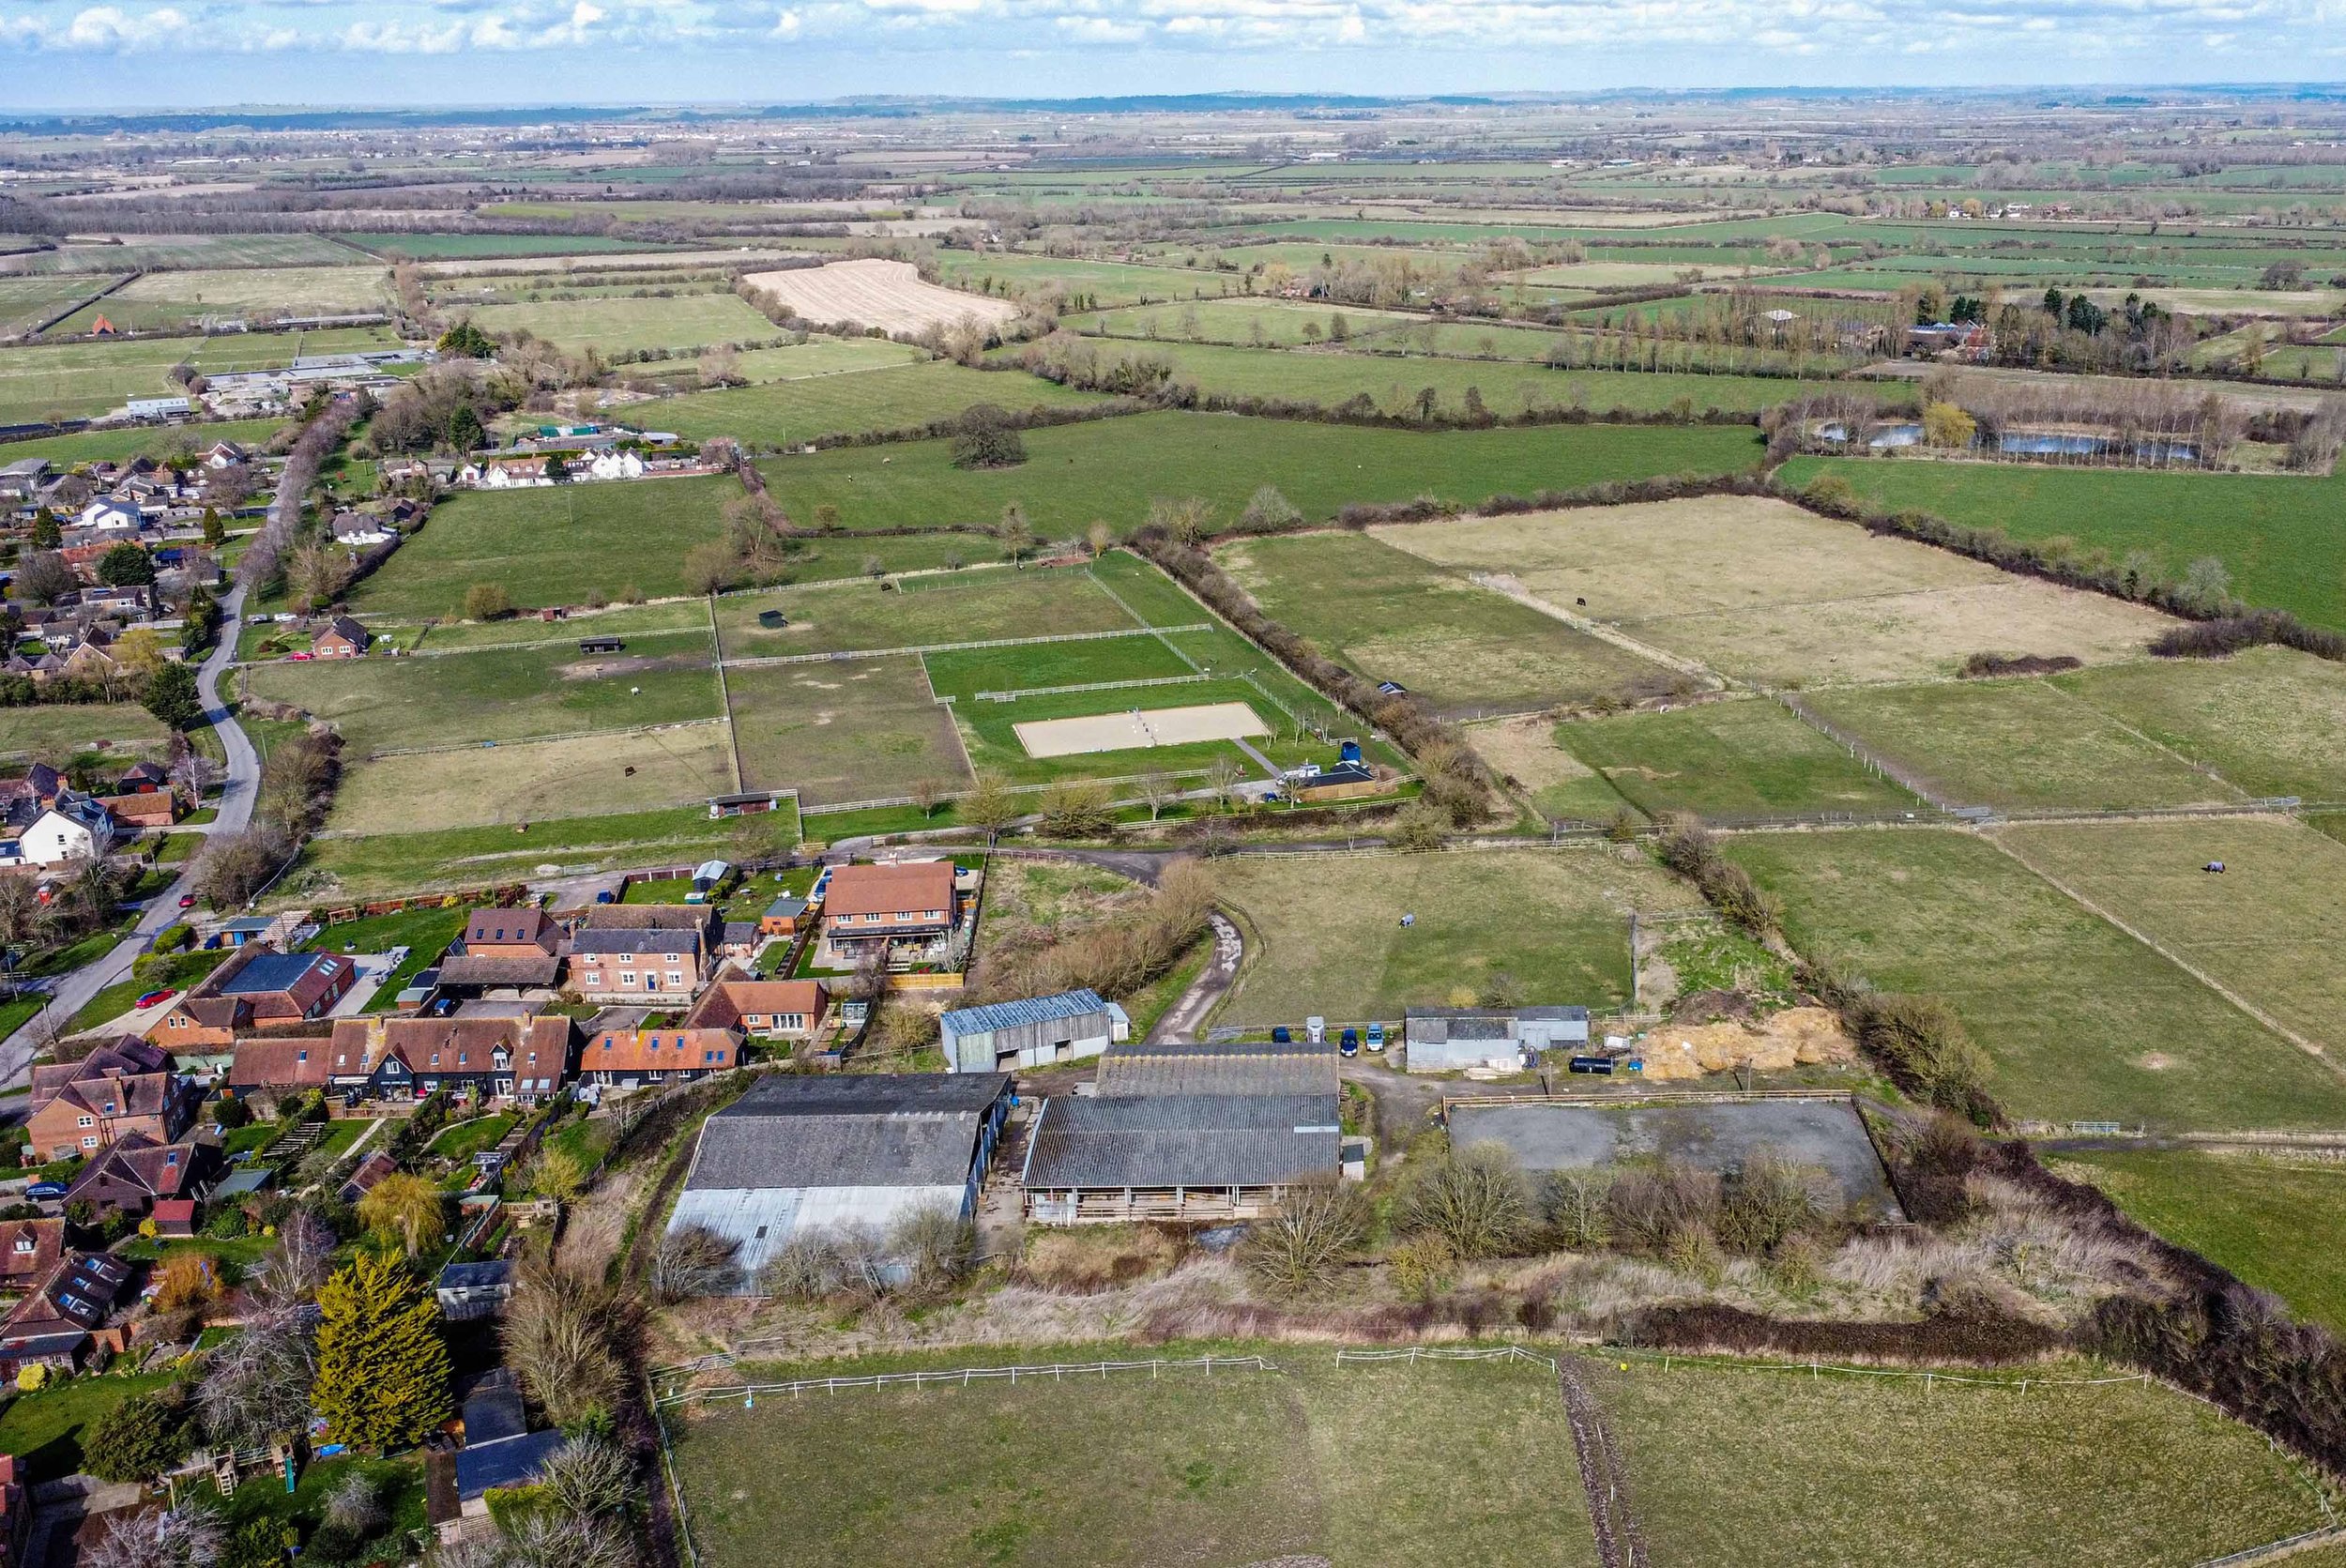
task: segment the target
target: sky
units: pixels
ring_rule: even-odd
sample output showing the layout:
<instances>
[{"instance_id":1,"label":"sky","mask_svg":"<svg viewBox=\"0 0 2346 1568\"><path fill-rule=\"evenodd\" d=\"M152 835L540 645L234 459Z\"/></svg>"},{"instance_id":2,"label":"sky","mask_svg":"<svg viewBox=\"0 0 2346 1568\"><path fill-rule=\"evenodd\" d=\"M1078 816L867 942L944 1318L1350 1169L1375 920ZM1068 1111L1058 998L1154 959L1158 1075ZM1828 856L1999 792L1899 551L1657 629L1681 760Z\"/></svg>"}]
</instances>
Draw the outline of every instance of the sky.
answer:
<instances>
[{"instance_id":1,"label":"sky","mask_svg":"<svg viewBox=\"0 0 2346 1568\"><path fill-rule=\"evenodd\" d=\"M134 112L166 107L794 102L879 93L1036 97L1253 89L1404 93L1656 87L2126 84L2346 80L2346 0L173 0L169 1L0 0L0 111L72 108Z\"/></svg>"}]
</instances>

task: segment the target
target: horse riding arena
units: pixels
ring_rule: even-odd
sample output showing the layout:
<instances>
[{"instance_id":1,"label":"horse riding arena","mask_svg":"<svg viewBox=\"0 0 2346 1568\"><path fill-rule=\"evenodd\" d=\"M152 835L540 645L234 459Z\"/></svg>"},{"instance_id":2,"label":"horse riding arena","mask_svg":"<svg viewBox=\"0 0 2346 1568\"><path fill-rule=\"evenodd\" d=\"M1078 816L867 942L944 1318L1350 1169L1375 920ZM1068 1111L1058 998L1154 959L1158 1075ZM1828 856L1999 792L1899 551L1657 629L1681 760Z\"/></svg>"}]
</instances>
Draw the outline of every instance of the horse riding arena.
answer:
<instances>
[{"instance_id":1,"label":"horse riding arena","mask_svg":"<svg viewBox=\"0 0 2346 1568\"><path fill-rule=\"evenodd\" d=\"M1272 733L1248 703L1229 702L1208 705L1121 712L1021 723L1013 727L1028 756L1042 758L1249 738Z\"/></svg>"}]
</instances>

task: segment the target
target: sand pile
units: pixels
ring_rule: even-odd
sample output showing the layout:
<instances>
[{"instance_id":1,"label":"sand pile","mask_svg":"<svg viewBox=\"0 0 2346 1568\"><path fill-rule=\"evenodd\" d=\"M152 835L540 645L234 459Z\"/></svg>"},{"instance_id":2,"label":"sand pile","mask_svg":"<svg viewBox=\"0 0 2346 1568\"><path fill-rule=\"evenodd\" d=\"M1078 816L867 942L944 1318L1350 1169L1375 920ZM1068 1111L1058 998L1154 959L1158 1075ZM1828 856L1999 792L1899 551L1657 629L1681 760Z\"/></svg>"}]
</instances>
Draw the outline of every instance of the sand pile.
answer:
<instances>
[{"instance_id":1,"label":"sand pile","mask_svg":"<svg viewBox=\"0 0 2346 1568\"><path fill-rule=\"evenodd\" d=\"M1649 1032L1640 1043L1644 1079L1686 1079L1744 1066L1763 1071L1784 1071L1797 1065L1851 1059L1854 1050L1834 1012L1817 1006L1784 1010L1755 1025L1732 1021L1688 1027L1663 1026Z\"/></svg>"}]
</instances>

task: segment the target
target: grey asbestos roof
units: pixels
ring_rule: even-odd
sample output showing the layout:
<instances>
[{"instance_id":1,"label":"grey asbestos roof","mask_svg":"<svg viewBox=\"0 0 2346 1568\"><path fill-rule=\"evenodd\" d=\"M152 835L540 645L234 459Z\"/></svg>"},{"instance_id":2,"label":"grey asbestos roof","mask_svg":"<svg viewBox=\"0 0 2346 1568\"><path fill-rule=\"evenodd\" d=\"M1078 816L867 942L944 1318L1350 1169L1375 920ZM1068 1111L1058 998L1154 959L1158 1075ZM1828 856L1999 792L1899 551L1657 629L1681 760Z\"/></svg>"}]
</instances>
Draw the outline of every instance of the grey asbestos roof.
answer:
<instances>
[{"instance_id":1,"label":"grey asbestos roof","mask_svg":"<svg viewBox=\"0 0 2346 1568\"><path fill-rule=\"evenodd\" d=\"M1185 1095L1334 1094L1338 1087L1338 1055L1335 1043L1299 1041L1283 1043L1119 1044L1110 1046L1100 1060L1096 1092L1101 1096Z\"/></svg>"},{"instance_id":2,"label":"grey asbestos roof","mask_svg":"<svg viewBox=\"0 0 2346 1568\"><path fill-rule=\"evenodd\" d=\"M686 1184L687 1191L848 1187L960 1186L968 1175L986 1111L1008 1090L1007 1073L881 1075L769 1076L705 1124Z\"/></svg>"},{"instance_id":3,"label":"grey asbestos roof","mask_svg":"<svg viewBox=\"0 0 2346 1568\"><path fill-rule=\"evenodd\" d=\"M1292 1095L1144 1095L1104 1097L1056 1097L1047 1102L1033 1131L1022 1182L1030 1189L1269 1185L1338 1173L1340 1135L1336 1094Z\"/></svg>"},{"instance_id":4,"label":"grey asbestos roof","mask_svg":"<svg viewBox=\"0 0 2346 1568\"><path fill-rule=\"evenodd\" d=\"M1105 1012L1106 1003L1090 989L1081 989L1040 997L1025 998L944 1012L939 1019L941 1031L948 1042L961 1035L985 1033L1020 1025L1079 1017Z\"/></svg>"}]
</instances>

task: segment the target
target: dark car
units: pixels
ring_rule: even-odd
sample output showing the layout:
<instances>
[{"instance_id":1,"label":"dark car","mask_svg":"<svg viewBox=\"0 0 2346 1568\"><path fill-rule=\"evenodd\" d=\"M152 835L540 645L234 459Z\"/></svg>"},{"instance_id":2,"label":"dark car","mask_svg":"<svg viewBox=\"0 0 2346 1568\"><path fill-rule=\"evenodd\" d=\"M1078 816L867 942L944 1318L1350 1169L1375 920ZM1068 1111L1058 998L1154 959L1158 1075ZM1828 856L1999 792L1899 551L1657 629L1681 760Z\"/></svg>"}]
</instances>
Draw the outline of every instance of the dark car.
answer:
<instances>
[{"instance_id":1,"label":"dark car","mask_svg":"<svg viewBox=\"0 0 2346 1568\"><path fill-rule=\"evenodd\" d=\"M1380 694L1391 696L1408 695L1408 688L1397 681L1386 680L1379 683L1378 689Z\"/></svg>"},{"instance_id":2,"label":"dark car","mask_svg":"<svg viewBox=\"0 0 2346 1568\"><path fill-rule=\"evenodd\" d=\"M1287 1026L1274 1027L1272 1033L1272 1042L1278 1043L1289 1043L1292 1040L1292 1031Z\"/></svg>"},{"instance_id":3,"label":"dark car","mask_svg":"<svg viewBox=\"0 0 2346 1568\"><path fill-rule=\"evenodd\" d=\"M1346 1058L1358 1057L1360 1046L1360 1035L1357 1028L1346 1028L1341 1032L1339 1045L1340 1055Z\"/></svg>"},{"instance_id":4,"label":"dark car","mask_svg":"<svg viewBox=\"0 0 2346 1568\"><path fill-rule=\"evenodd\" d=\"M28 1199L38 1200L60 1198L66 1195L69 1189L66 1183L51 1181L31 1183L24 1191L24 1195Z\"/></svg>"}]
</instances>

